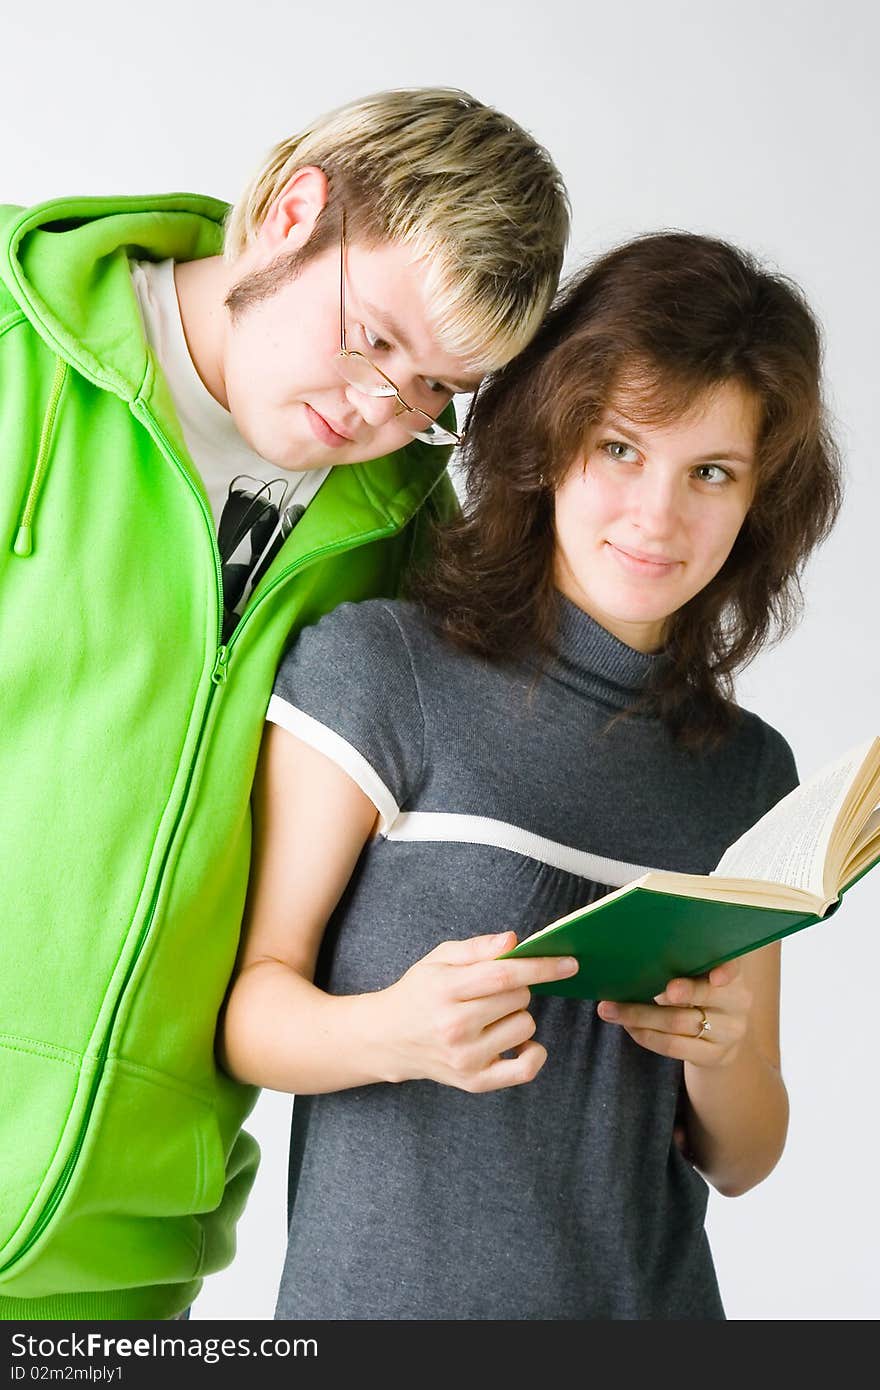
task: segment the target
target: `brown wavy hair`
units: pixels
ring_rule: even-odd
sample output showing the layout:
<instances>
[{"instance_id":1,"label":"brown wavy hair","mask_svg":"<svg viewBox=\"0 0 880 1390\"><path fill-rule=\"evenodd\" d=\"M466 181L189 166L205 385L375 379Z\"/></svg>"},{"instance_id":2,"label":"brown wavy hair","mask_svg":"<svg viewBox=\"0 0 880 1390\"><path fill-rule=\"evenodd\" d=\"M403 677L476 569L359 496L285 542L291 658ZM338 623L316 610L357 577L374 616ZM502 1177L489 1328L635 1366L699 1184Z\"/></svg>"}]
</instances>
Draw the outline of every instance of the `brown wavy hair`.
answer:
<instances>
[{"instance_id":1,"label":"brown wavy hair","mask_svg":"<svg viewBox=\"0 0 880 1390\"><path fill-rule=\"evenodd\" d=\"M705 236L678 232L647 234L613 250L566 282L537 334L521 354L487 379L472 403L462 457L465 496L461 518L439 530L431 568L416 579L414 591L453 643L496 660L553 649L558 610L554 578L553 496L607 407L625 396L629 418L660 423L682 417L708 392L726 383L739 383L758 405L755 496L729 556L715 578L669 619L658 678L637 708L657 714L680 740L693 745L723 737L736 718L732 678L766 643L783 637L801 613L801 572L812 550L828 534L841 504L841 465L821 396L821 331L799 287L735 246Z\"/></svg>"}]
</instances>

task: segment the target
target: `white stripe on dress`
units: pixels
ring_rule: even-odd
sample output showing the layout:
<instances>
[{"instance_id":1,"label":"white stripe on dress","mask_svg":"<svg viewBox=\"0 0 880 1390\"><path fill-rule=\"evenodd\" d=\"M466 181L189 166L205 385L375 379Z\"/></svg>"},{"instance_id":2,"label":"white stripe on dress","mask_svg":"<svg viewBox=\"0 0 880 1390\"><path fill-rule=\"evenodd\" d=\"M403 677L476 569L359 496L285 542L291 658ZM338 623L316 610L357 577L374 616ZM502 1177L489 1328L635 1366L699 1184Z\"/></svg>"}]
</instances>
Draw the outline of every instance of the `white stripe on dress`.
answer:
<instances>
[{"instance_id":1,"label":"white stripe on dress","mask_svg":"<svg viewBox=\"0 0 880 1390\"><path fill-rule=\"evenodd\" d=\"M424 812L401 812L385 836L391 841L446 841L483 844L508 850L603 885L621 887L648 872L649 868L606 858L543 837L509 823L486 817L448 813Z\"/></svg>"},{"instance_id":2,"label":"white stripe on dress","mask_svg":"<svg viewBox=\"0 0 880 1390\"><path fill-rule=\"evenodd\" d=\"M329 758L346 772L376 807L380 816L379 833L390 841L468 843L500 848L609 887L621 887L648 872L650 868L599 856L541 836L512 824L488 817L438 812L401 812L392 793L361 753L345 739L312 717L273 694L270 699L266 719L281 726Z\"/></svg>"}]
</instances>

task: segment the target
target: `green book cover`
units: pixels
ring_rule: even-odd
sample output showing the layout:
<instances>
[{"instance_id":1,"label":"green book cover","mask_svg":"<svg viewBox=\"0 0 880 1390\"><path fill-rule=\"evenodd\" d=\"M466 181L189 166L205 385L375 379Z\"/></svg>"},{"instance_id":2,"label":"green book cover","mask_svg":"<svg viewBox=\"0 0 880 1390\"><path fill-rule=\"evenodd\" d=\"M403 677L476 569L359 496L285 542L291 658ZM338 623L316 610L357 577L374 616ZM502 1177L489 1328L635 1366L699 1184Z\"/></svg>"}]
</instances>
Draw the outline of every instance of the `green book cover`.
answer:
<instances>
[{"instance_id":1,"label":"green book cover","mask_svg":"<svg viewBox=\"0 0 880 1390\"><path fill-rule=\"evenodd\" d=\"M880 861L880 738L874 737L825 767L782 799L726 850L713 875L693 875L654 870L525 938L501 958L571 955L577 958L580 970L572 978L530 986L534 993L595 1000L650 1002L675 977L704 975L715 966L829 918L839 909L843 895ZM779 876L787 870L789 882Z\"/></svg>"},{"instance_id":2,"label":"green book cover","mask_svg":"<svg viewBox=\"0 0 880 1390\"><path fill-rule=\"evenodd\" d=\"M840 904L835 902L821 918L812 913L698 899L635 886L590 904L582 913L518 944L503 958L571 955L579 959L579 972L571 978L532 986L533 993L599 1000L650 1002L673 977L701 975L722 962L828 918Z\"/></svg>"}]
</instances>

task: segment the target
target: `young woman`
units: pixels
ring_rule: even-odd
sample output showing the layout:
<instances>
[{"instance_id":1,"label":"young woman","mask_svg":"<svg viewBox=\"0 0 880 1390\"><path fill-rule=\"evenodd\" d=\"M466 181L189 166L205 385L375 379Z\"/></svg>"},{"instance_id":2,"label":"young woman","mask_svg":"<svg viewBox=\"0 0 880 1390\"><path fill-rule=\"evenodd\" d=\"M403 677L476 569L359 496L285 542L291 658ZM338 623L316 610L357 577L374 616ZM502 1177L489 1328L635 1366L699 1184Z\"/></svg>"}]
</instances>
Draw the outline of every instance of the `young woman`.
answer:
<instances>
[{"instance_id":1,"label":"young woman","mask_svg":"<svg viewBox=\"0 0 880 1390\"><path fill-rule=\"evenodd\" d=\"M707 978L673 980L651 1005L530 996L529 985L573 972L570 960L497 960L518 938L653 867L701 873L797 781L792 753L780 734L732 702L730 674L793 618L802 563L830 526L839 503L838 462L821 409L819 332L798 290L725 242L680 234L645 236L611 253L569 285L532 345L491 380L475 402L465 450L467 499L415 601L345 605L299 637L278 673L255 795L256 859L244 941L220 1040L226 1067L240 1080L296 1093L290 1161L290 1235L276 1315L320 1319L716 1319L725 1316L704 1227L708 1183L731 1196L757 1185L779 1161L788 1122L778 1036L780 957L778 944L716 968Z\"/></svg>"}]
</instances>

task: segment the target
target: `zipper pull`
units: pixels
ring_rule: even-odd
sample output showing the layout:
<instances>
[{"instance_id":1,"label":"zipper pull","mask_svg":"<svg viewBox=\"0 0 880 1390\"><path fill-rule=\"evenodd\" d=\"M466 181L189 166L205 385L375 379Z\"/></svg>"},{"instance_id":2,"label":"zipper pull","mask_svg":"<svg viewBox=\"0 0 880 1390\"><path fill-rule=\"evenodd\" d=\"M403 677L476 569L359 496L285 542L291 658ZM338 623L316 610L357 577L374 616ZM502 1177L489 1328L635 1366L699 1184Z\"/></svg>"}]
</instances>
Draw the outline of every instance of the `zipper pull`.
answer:
<instances>
[{"instance_id":1,"label":"zipper pull","mask_svg":"<svg viewBox=\"0 0 880 1390\"><path fill-rule=\"evenodd\" d=\"M229 657L228 653L228 649L226 645L221 645L218 650L214 668L211 677L212 682L216 685L220 685L224 684L227 678L228 661Z\"/></svg>"}]
</instances>

